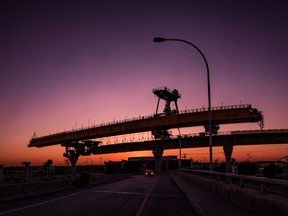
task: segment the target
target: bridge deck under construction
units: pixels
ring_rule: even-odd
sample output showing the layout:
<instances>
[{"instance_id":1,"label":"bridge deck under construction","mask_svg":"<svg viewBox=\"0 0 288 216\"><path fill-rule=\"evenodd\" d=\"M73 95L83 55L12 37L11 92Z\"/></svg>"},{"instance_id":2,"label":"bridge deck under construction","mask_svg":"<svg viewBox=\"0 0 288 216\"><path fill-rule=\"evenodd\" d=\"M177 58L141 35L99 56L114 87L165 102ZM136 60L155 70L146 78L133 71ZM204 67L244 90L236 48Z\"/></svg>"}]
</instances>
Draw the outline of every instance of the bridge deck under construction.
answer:
<instances>
[{"instance_id":1,"label":"bridge deck under construction","mask_svg":"<svg viewBox=\"0 0 288 216\"><path fill-rule=\"evenodd\" d=\"M181 144L181 148L197 148L208 147L208 136L201 136L195 134L191 135L185 135L181 136L181 142L179 136L177 136L167 140L154 140L138 142L121 143L117 144L103 145L96 147L98 148L89 149L89 152L93 154L106 154L124 152L141 151L154 150L156 145L162 144L164 150L175 149L179 148L179 141ZM238 131L234 131L221 133L216 136L213 136L213 146L222 146L229 145L227 146L250 145L280 144L288 144L288 129L279 129L277 130L258 130Z\"/></svg>"},{"instance_id":2,"label":"bridge deck under construction","mask_svg":"<svg viewBox=\"0 0 288 216\"><path fill-rule=\"evenodd\" d=\"M47 136L37 137L33 137L27 147L42 147L59 144L64 144L83 140L107 137L112 136L128 134L148 131L152 131L159 128L169 129L185 127L202 126L208 123L209 119L209 114L208 110L203 108L204 109L189 110L183 111L178 114L172 115L160 115L141 117L131 120L127 120L105 124L100 125L83 129L52 134ZM250 105L237 105L233 106L212 108L211 113L211 120L219 124L245 123L250 122L259 122L263 120L263 116L257 109L253 109Z\"/></svg>"}]
</instances>

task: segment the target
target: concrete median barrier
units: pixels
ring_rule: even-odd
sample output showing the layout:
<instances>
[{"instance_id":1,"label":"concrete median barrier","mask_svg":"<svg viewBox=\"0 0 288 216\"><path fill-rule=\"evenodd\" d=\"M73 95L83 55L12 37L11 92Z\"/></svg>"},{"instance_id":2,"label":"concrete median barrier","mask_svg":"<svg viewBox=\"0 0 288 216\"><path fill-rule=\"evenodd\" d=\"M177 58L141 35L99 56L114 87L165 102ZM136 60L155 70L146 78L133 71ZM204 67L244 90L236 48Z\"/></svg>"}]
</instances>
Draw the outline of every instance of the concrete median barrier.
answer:
<instances>
[{"instance_id":1,"label":"concrete median barrier","mask_svg":"<svg viewBox=\"0 0 288 216\"><path fill-rule=\"evenodd\" d=\"M0 185L0 201L6 201L36 196L65 190L70 189L74 187L87 187L90 185L94 185L99 183L103 183L128 178L131 176L127 174L113 174L109 175L101 174L92 174L87 181L86 184L82 184L82 178L80 184L73 184L73 179L49 180L45 181L41 181L26 183ZM78 183L80 182L75 182Z\"/></svg>"},{"instance_id":2,"label":"concrete median barrier","mask_svg":"<svg viewBox=\"0 0 288 216\"><path fill-rule=\"evenodd\" d=\"M52 180L48 181L43 181L26 183L14 184L1 185L0 188L0 201L4 201L23 198L36 196L38 195L59 191L64 190L72 187L71 182L70 180Z\"/></svg>"}]
</instances>

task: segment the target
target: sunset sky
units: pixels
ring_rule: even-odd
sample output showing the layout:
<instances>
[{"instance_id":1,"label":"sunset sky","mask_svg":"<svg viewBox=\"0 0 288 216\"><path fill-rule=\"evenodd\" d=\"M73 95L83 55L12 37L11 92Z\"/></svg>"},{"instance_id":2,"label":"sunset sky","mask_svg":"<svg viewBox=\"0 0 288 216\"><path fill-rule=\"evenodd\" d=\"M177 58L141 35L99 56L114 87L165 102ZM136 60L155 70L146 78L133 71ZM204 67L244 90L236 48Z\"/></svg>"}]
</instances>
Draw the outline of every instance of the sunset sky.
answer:
<instances>
[{"instance_id":1,"label":"sunset sky","mask_svg":"<svg viewBox=\"0 0 288 216\"><path fill-rule=\"evenodd\" d=\"M39 136L85 126L151 114L155 112L157 99L152 92L153 88L164 86L174 89L178 89L182 96L178 103L179 110L207 107L207 81L205 65L199 53L189 45L178 42L152 43L155 36L185 39L198 46L206 56L210 69L212 106L250 104L264 113L265 121L265 129L283 129L288 127L288 1L260 0L202 0L149 0L145 1L131 0L88 0L33 0L0 0L0 76L0 164L9 165L21 165L21 161L31 161L33 165L38 165L51 158L57 165L64 165L63 150L60 146L41 148L28 148L27 145L34 132ZM250 147L235 147L233 153L236 160L246 160L249 153L253 160L276 160L288 154L288 144ZM152 156L152 152L137 152L126 154L102 155L89 157L97 164L101 161L126 159L131 156ZM208 161L208 149L190 149L183 152L195 160ZM255 129L260 129L257 124L221 125L221 131ZM214 158L223 159L223 148L215 148ZM203 128L192 128L186 131L192 133L203 130ZM179 151L166 151L166 155L177 155ZM82 157L78 164L85 163L88 157Z\"/></svg>"}]
</instances>

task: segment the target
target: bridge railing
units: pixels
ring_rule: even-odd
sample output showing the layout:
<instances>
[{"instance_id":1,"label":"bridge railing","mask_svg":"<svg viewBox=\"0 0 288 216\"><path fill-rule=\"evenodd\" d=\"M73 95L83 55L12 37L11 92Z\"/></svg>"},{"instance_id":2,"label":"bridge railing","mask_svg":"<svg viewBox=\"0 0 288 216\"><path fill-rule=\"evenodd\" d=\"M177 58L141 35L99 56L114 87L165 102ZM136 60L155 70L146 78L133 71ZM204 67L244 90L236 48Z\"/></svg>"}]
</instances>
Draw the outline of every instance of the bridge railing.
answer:
<instances>
[{"instance_id":1,"label":"bridge railing","mask_svg":"<svg viewBox=\"0 0 288 216\"><path fill-rule=\"evenodd\" d=\"M261 130L246 130L232 131L229 133L234 135L237 134L241 134L256 133L273 133L278 132L276 133L281 132L287 132L288 130L288 129L265 129L265 130L263 129Z\"/></svg>"},{"instance_id":2,"label":"bridge railing","mask_svg":"<svg viewBox=\"0 0 288 216\"><path fill-rule=\"evenodd\" d=\"M217 110L223 110L232 109L247 108L251 108L251 104L242 104L238 105L229 105L223 106L211 107L211 109L212 111ZM201 112L205 112L208 111L208 107L203 107L201 108L191 109L179 111L180 114L189 113Z\"/></svg>"},{"instance_id":3,"label":"bridge railing","mask_svg":"<svg viewBox=\"0 0 288 216\"><path fill-rule=\"evenodd\" d=\"M263 129L261 130L248 130L230 131L218 131L216 136L225 135L229 135L246 134L254 134L273 133L277 133L281 132L286 133L288 132L288 129ZM181 134L181 138L196 137L202 136L199 134L201 133L190 133L188 134ZM179 137L179 135L173 135L169 138L174 139L180 138Z\"/></svg>"},{"instance_id":4,"label":"bridge railing","mask_svg":"<svg viewBox=\"0 0 288 216\"><path fill-rule=\"evenodd\" d=\"M259 177L242 175L234 174L209 171L197 170L182 169L181 171L186 173L211 179L211 178L216 180L225 182L229 184L235 184L240 186L238 187L243 187L252 188L260 191L263 193L269 193L278 194L286 196L288 196L288 181L286 180L270 179L263 177Z\"/></svg>"}]
</instances>

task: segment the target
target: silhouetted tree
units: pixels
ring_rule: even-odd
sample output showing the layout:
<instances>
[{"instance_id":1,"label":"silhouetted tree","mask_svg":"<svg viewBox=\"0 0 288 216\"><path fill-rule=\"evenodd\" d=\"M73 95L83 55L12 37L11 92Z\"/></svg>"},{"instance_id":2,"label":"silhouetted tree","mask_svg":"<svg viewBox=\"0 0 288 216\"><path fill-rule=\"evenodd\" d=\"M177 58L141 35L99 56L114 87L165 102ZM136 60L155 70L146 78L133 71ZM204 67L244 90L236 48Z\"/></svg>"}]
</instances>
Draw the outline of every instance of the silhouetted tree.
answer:
<instances>
[{"instance_id":1,"label":"silhouetted tree","mask_svg":"<svg viewBox=\"0 0 288 216\"><path fill-rule=\"evenodd\" d=\"M53 163L53 160L49 159L43 163L43 166L46 167L51 167Z\"/></svg>"},{"instance_id":2,"label":"silhouetted tree","mask_svg":"<svg viewBox=\"0 0 288 216\"><path fill-rule=\"evenodd\" d=\"M253 175L257 173L258 172L258 168L256 164L255 163L247 162L242 162L238 164L238 172L239 174L248 175Z\"/></svg>"},{"instance_id":3,"label":"silhouetted tree","mask_svg":"<svg viewBox=\"0 0 288 216\"><path fill-rule=\"evenodd\" d=\"M263 173L266 178L274 178L278 175L283 173L283 168L281 166L277 165L273 164L275 163L270 163L270 164L264 167Z\"/></svg>"},{"instance_id":4,"label":"silhouetted tree","mask_svg":"<svg viewBox=\"0 0 288 216\"><path fill-rule=\"evenodd\" d=\"M215 171L220 172L226 172L226 164L227 163L224 162L220 163L217 167L216 169L215 167Z\"/></svg>"},{"instance_id":5,"label":"silhouetted tree","mask_svg":"<svg viewBox=\"0 0 288 216\"><path fill-rule=\"evenodd\" d=\"M43 166L46 170L46 174L48 178L50 175L50 167L52 166L53 162L53 160L49 159L43 163Z\"/></svg>"}]
</instances>

